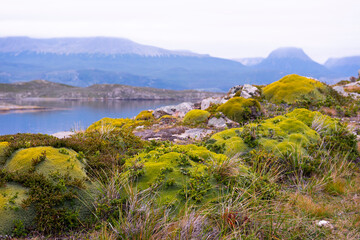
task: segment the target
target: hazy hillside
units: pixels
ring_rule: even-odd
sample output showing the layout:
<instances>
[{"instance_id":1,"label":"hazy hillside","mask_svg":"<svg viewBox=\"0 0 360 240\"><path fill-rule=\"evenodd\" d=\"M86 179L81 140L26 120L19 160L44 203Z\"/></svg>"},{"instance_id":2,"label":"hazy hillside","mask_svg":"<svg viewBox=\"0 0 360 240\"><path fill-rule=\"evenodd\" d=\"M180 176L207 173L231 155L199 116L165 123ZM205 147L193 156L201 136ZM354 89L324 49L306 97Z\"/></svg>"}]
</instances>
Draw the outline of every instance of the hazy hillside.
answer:
<instances>
[{"instance_id":1,"label":"hazy hillside","mask_svg":"<svg viewBox=\"0 0 360 240\"><path fill-rule=\"evenodd\" d=\"M343 76L355 76L356 74L360 69L360 56L350 56L352 57L336 58L331 58L326 61L324 65L328 68L340 74L343 74Z\"/></svg>"},{"instance_id":2,"label":"hazy hillside","mask_svg":"<svg viewBox=\"0 0 360 240\"><path fill-rule=\"evenodd\" d=\"M254 57L252 58L239 58L233 59L233 60L241 63L246 66L251 66L256 65L260 63L265 59L261 57Z\"/></svg>"},{"instance_id":3,"label":"hazy hillside","mask_svg":"<svg viewBox=\"0 0 360 240\"><path fill-rule=\"evenodd\" d=\"M184 51L173 51L139 44L126 39L98 37L86 38L69 38L35 39L24 37L0 38L0 82L7 83L37 79L45 79L50 81L84 87L96 84L122 84L136 86L162 88L178 90L185 89L203 89L224 91L235 85L247 83L256 84L267 84L277 80L285 75L294 73L319 78L326 81L348 75L356 67L348 67L348 62L342 67L333 71L314 61L304 53L303 49L293 48L283 48L275 50L265 60L249 58L234 60L223 59ZM355 75L357 71L350 74Z\"/></svg>"},{"instance_id":4,"label":"hazy hillside","mask_svg":"<svg viewBox=\"0 0 360 240\"><path fill-rule=\"evenodd\" d=\"M97 84L84 88L55 83L43 80L35 80L28 82L21 82L8 84L4 83L0 84L0 99L38 98L50 98L73 99L86 99L90 98L99 99L130 99L143 100L150 99L148 100L159 99L200 99L212 96L219 96L224 93L218 93L204 92L192 90L177 91L144 87L136 87L117 84Z\"/></svg>"}]
</instances>

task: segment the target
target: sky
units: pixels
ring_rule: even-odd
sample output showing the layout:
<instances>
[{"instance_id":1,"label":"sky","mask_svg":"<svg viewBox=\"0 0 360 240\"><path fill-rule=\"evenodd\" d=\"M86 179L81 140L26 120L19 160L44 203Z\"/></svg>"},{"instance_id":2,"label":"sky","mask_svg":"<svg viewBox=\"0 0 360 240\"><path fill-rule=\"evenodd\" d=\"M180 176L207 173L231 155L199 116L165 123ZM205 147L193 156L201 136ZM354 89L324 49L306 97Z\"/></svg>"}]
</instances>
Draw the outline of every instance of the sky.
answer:
<instances>
[{"instance_id":1,"label":"sky","mask_svg":"<svg viewBox=\"0 0 360 240\"><path fill-rule=\"evenodd\" d=\"M126 38L142 44L151 45L173 50L188 50L199 53L226 58L265 57L273 50L279 47L287 47L291 46L303 48L306 53L316 61L322 63L330 57L338 57L360 55L360 0L181 0L30 0L0 0L0 37L13 36L27 36L40 38L59 37L75 37L106 36Z\"/></svg>"}]
</instances>

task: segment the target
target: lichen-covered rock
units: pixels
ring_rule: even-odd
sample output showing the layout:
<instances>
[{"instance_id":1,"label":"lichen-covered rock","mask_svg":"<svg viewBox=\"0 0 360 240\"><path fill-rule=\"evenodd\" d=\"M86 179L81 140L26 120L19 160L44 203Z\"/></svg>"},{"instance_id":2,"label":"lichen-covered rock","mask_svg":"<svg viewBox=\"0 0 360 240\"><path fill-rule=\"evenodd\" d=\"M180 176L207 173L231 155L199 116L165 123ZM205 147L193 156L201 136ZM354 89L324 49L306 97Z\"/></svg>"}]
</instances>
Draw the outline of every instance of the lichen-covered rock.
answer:
<instances>
[{"instance_id":1,"label":"lichen-covered rock","mask_svg":"<svg viewBox=\"0 0 360 240\"><path fill-rule=\"evenodd\" d=\"M208 122L208 126L218 128L226 128L227 126L227 122L224 118L220 117L221 118L212 117Z\"/></svg>"},{"instance_id":2,"label":"lichen-covered rock","mask_svg":"<svg viewBox=\"0 0 360 240\"><path fill-rule=\"evenodd\" d=\"M234 94L240 93L243 87L243 85L237 85L229 89L227 96L230 98L234 97L236 95Z\"/></svg>"},{"instance_id":3,"label":"lichen-covered rock","mask_svg":"<svg viewBox=\"0 0 360 240\"><path fill-rule=\"evenodd\" d=\"M246 99L242 97L235 97L230 99L230 100L223 104L218 107L217 110L223 113L230 119L237 122L241 122L246 120L253 119L261 115L261 108L260 104L257 100L251 99Z\"/></svg>"},{"instance_id":4,"label":"lichen-covered rock","mask_svg":"<svg viewBox=\"0 0 360 240\"><path fill-rule=\"evenodd\" d=\"M181 140L191 139L200 140L206 137L212 133L213 133L213 131L208 129L198 128L193 128L185 130L185 132L174 136Z\"/></svg>"},{"instance_id":5,"label":"lichen-covered rock","mask_svg":"<svg viewBox=\"0 0 360 240\"><path fill-rule=\"evenodd\" d=\"M276 154L286 154L295 150L296 150L306 153L306 148L309 144L314 143L319 140L320 136L319 133L330 134L336 127L337 121L318 112L313 112L306 109L297 109L292 112L285 115L265 120L258 124L248 124L241 128L235 128L227 130L214 134L209 142L212 147L216 149L222 149L225 155L232 156L246 153L252 149L261 146L265 149Z\"/></svg>"},{"instance_id":6,"label":"lichen-covered rock","mask_svg":"<svg viewBox=\"0 0 360 240\"><path fill-rule=\"evenodd\" d=\"M222 104L226 102L227 102L227 100L223 98L219 98L219 97L217 98L212 97L204 99L201 102L201 110L205 110L211 106L209 105L216 104Z\"/></svg>"},{"instance_id":7,"label":"lichen-covered rock","mask_svg":"<svg viewBox=\"0 0 360 240\"><path fill-rule=\"evenodd\" d=\"M291 104L304 99L305 98L315 101L319 101L324 100L328 91L328 87L322 83L314 79L301 76L295 74L291 74L286 76L279 80L273 83L268 85L262 89L264 98L271 102L276 103L286 103Z\"/></svg>"},{"instance_id":8,"label":"lichen-covered rock","mask_svg":"<svg viewBox=\"0 0 360 240\"><path fill-rule=\"evenodd\" d=\"M194 125L202 123L206 123L207 122L210 115L210 113L204 110L195 109L190 111L184 116L183 122L186 124L190 125Z\"/></svg>"},{"instance_id":9,"label":"lichen-covered rock","mask_svg":"<svg viewBox=\"0 0 360 240\"><path fill-rule=\"evenodd\" d=\"M147 110L143 110L145 111L142 111L137 115L135 119L138 120L149 120L154 118L153 113L152 115L153 111Z\"/></svg>"},{"instance_id":10,"label":"lichen-covered rock","mask_svg":"<svg viewBox=\"0 0 360 240\"><path fill-rule=\"evenodd\" d=\"M260 92L258 88L249 84L244 84L243 88L242 88L240 96L244 98L249 98L260 97Z\"/></svg>"},{"instance_id":11,"label":"lichen-covered rock","mask_svg":"<svg viewBox=\"0 0 360 240\"><path fill-rule=\"evenodd\" d=\"M216 181L209 171L209 167L213 164L218 164L226 160L226 156L212 152L204 147L200 147L193 145L176 145L172 146L163 146L150 151L141 153L125 162L126 170L123 175L134 180L139 191L152 187L159 187L159 201L162 203L179 202L184 202L187 200L199 202L215 197ZM239 167L244 173L247 172L247 168L241 165Z\"/></svg>"}]
</instances>

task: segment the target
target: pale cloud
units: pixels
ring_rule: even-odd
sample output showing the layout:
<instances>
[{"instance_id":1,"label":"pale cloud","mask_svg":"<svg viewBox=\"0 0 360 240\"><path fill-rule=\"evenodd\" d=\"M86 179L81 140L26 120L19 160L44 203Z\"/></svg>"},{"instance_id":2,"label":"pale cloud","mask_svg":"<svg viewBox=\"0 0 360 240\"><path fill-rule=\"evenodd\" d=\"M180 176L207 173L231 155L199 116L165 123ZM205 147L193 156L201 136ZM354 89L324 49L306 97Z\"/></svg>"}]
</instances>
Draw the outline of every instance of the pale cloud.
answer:
<instances>
[{"instance_id":1,"label":"pale cloud","mask_svg":"<svg viewBox=\"0 0 360 240\"><path fill-rule=\"evenodd\" d=\"M293 46L302 47L312 58L323 63L328 57L336 57L350 55L360 55L360 0L303 0L299 1L291 0L153 0L51 0L2 0L0 11L0 36L60 37L67 36L111 36L128 38L138 42L170 49L186 49L201 53L208 53L214 56L230 58L261 56L265 56L273 49L282 46Z\"/></svg>"}]
</instances>

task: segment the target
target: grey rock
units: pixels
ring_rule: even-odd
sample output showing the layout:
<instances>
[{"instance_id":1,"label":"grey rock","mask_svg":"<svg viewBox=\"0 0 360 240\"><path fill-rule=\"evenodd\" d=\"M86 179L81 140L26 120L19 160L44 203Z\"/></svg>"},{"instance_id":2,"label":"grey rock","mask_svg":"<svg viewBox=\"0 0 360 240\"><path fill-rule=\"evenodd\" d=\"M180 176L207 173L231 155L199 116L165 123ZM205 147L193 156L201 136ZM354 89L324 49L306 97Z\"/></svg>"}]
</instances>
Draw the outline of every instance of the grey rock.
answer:
<instances>
[{"instance_id":1,"label":"grey rock","mask_svg":"<svg viewBox=\"0 0 360 240\"><path fill-rule=\"evenodd\" d=\"M226 128L227 126L227 121L223 118L221 117L219 118L214 117L212 118L208 121L208 126L218 128Z\"/></svg>"},{"instance_id":2,"label":"grey rock","mask_svg":"<svg viewBox=\"0 0 360 240\"><path fill-rule=\"evenodd\" d=\"M244 85L241 92L240 96L245 98L249 98L261 96L260 95L259 89L249 84L244 84Z\"/></svg>"},{"instance_id":3,"label":"grey rock","mask_svg":"<svg viewBox=\"0 0 360 240\"><path fill-rule=\"evenodd\" d=\"M174 135L175 136L180 139L191 139L200 140L212 133L213 131L208 129L194 128L193 129L189 129L184 132L185 133Z\"/></svg>"},{"instance_id":4,"label":"grey rock","mask_svg":"<svg viewBox=\"0 0 360 240\"><path fill-rule=\"evenodd\" d=\"M139 131L134 131L134 135L140 137L145 140L155 140L153 139L162 140L168 140L173 141L176 139L178 139L177 135L180 135L185 132L188 128L181 126L179 127L175 127L159 129L147 129Z\"/></svg>"},{"instance_id":5,"label":"grey rock","mask_svg":"<svg viewBox=\"0 0 360 240\"><path fill-rule=\"evenodd\" d=\"M347 84L343 86L335 86L332 88L340 94L346 97L349 96L356 98L360 98L360 94L353 92L346 92L344 88L345 87L353 87L355 86L360 87L359 82L354 82Z\"/></svg>"},{"instance_id":6,"label":"grey rock","mask_svg":"<svg viewBox=\"0 0 360 240\"><path fill-rule=\"evenodd\" d=\"M344 96L348 96L349 94L346 92L345 91L343 86L335 86L332 88L340 94Z\"/></svg>"},{"instance_id":7,"label":"grey rock","mask_svg":"<svg viewBox=\"0 0 360 240\"><path fill-rule=\"evenodd\" d=\"M205 110L206 109L212 104L218 104L222 103L223 99L222 98L218 98L210 97L211 98L206 98L201 101L201 110Z\"/></svg>"},{"instance_id":8,"label":"grey rock","mask_svg":"<svg viewBox=\"0 0 360 240\"><path fill-rule=\"evenodd\" d=\"M183 103L176 105L165 106L154 110L153 114L155 118L158 118L166 114L175 116L180 117L184 117L186 113L193 109L194 109L194 104L190 102L183 102Z\"/></svg>"},{"instance_id":9,"label":"grey rock","mask_svg":"<svg viewBox=\"0 0 360 240\"><path fill-rule=\"evenodd\" d=\"M51 135L57 138L63 139L61 138L67 138L75 134L75 132L69 131L62 131L64 132L59 132L52 134Z\"/></svg>"},{"instance_id":10,"label":"grey rock","mask_svg":"<svg viewBox=\"0 0 360 240\"><path fill-rule=\"evenodd\" d=\"M228 93L228 95L230 98L234 96L237 92L242 90L243 86L241 85L237 85L231 88L230 89Z\"/></svg>"}]
</instances>

